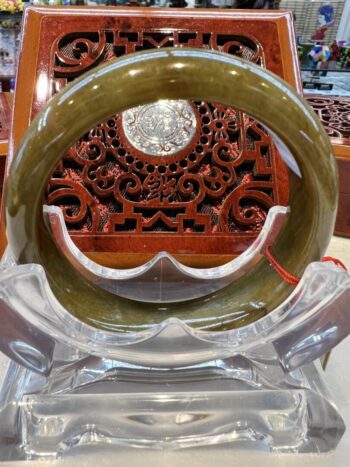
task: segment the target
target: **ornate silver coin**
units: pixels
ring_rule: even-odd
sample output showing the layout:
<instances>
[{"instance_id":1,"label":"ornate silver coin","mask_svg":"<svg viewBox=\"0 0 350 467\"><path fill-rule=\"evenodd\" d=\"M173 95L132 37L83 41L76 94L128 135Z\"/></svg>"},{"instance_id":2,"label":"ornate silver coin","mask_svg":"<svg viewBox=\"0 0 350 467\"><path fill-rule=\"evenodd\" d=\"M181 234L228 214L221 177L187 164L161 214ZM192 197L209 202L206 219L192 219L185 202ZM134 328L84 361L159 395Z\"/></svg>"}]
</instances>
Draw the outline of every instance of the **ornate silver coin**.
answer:
<instances>
[{"instance_id":1,"label":"ornate silver coin","mask_svg":"<svg viewBox=\"0 0 350 467\"><path fill-rule=\"evenodd\" d=\"M182 100L161 100L157 102L129 109L122 114L122 127L125 135L130 144L143 153L154 156L166 156L174 154L185 148L192 140L196 132L196 118L194 110L188 101Z\"/></svg>"}]
</instances>

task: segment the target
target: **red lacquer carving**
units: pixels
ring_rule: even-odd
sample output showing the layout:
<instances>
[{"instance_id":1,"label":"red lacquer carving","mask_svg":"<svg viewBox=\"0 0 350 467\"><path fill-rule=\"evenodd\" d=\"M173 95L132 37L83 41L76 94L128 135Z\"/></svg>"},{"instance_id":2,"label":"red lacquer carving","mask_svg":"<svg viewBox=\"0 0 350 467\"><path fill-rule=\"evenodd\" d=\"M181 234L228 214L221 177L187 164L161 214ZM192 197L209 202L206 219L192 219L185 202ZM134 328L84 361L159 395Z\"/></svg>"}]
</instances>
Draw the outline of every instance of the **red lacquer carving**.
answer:
<instances>
[{"instance_id":1,"label":"red lacquer carving","mask_svg":"<svg viewBox=\"0 0 350 467\"><path fill-rule=\"evenodd\" d=\"M178 255L181 261L200 266L219 264L244 251L255 239L263 224L270 205L288 204L288 182L287 171L268 135L258 123L236 111L213 103L192 102L186 104L198 125L190 126L188 137L162 141L158 156L128 135L129 128L121 115L112 116L82 137L64 156L54 172L47 191L49 201L63 208L68 229L75 244L92 258L114 267L140 264L163 249ZM130 8L31 7L26 9L22 40L21 60L19 64L13 129L10 148L17 149L31 119L45 106L48 99L71 81L99 64L136 51L169 46L184 47L201 47L240 56L274 72L300 91L301 87L297 56L293 41L292 15L287 12L233 10ZM167 128L158 125L151 112L147 114L147 124L161 132Z\"/></svg>"},{"instance_id":2,"label":"red lacquer carving","mask_svg":"<svg viewBox=\"0 0 350 467\"><path fill-rule=\"evenodd\" d=\"M323 124L329 136L335 143L337 139L348 140L347 144L350 145L350 98L348 97L336 96L310 95L305 97L316 113Z\"/></svg>"},{"instance_id":3,"label":"red lacquer carving","mask_svg":"<svg viewBox=\"0 0 350 467\"><path fill-rule=\"evenodd\" d=\"M188 146L176 154L157 156L148 155L132 146L122 130L121 115L110 118L89 132L69 150L55 172L49 187L49 202L62 207L70 233L113 234L142 234L159 233L217 235L224 234L255 234L261 230L269 208L276 204L287 204L287 192L277 181L286 177L286 170L278 158L270 137L258 123L242 113L218 104L192 101L191 105L197 121L197 132ZM116 59L125 54L147 49L172 46L201 47L228 53L264 66L265 60L261 45L251 37L228 34L185 32L126 31L109 30L86 33L65 34L57 40L54 46L52 76L53 90L61 89L69 81L102 62Z\"/></svg>"},{"instance_id":4,"label":"red lacquer carving","mask_svg":"<svg viewBox=\"0 0 350 467\"><path fill-rule=\"evenodd\" d=\"M350 134L350 98L341 96L309 95L305 97L316 113L323 124L330 138L333 145L334 152L337 158L339 177L339 199L338 210L335 228L335 234L348 237L350 236Z\"/></svg>"}]
</instances>

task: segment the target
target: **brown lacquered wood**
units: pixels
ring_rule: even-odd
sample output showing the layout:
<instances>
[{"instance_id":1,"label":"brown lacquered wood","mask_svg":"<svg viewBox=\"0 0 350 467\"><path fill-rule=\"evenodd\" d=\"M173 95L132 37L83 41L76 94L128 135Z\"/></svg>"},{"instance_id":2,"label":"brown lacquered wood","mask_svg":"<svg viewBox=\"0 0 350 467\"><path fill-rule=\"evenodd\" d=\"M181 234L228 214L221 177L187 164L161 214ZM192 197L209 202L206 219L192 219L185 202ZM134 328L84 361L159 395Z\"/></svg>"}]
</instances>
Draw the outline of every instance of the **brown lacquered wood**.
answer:
<instances>
[{"instance_id":1,"label":"brown lacquered wood","mask_svg":"<svg viewBox=\"0 0 350 467\"><path fill-rule=\"evenodd\" d=\"M338 157L337 159L339 175L339 182L340 190L339 188L340 193L349 194L350 194L350 156L349 158L343 157Z\"/></svg>"},{"instance_id":2,"label":"brown lacquered wood","mask_svg":"<svg viewBox=\"0 0 350 467\"><path fill-rule=\"evenodd\" d=\"M338 141L334 143L332 140L332 145L334 149L334 152L337 158L343 158L350 159L350 141L348 140L344 140L346 141L338 142Z\"/></svg>"},{"instance_id":3,"label":"brown lacquered wood","mask_svg":"<svg viewBox=\"0 0 350 467\"><path fill-rule=\"evenodd\" d=\"M310 95L305 97L312 107L323 124L331 140L334 152L337 159L339 175L339 204L335 228L335 234L341 236L350 237L350 203L349 199L350 191L350 129L349 125L350 105L350 98L345 96L336 96Z\"/></svg>"},{"instance_id":4,"label":"brown lacquered wood","mask_svg":"<svg viewBox=\"0 0 350 467\"><path fill-rule=\"evenodd\" d=\"M337 219L335 227L335 234L341 236L350 237L350 194L340 193L339 195L338 212Z\"/></svg>"},{"instance_id":5,"label":"brown lacquered wood","mask_svg":"<svg viewBox=\"0 0 350 467\"><path fill-rule=\"evenodd\" d=\"M67 79L71 80L102 61L114 58L104 53L98 48L102 40L97 41L96 50L91 51L86 41L93 34L100 34L100 38L108 31L107 42L111 43L111 34L125 34L117 40L125 41L127 50L119 53L128 53L134 51L133 38L126 34L158 34L165 29L175 41L184 41L182 45L222 49L222 41L227 43L229 36L254 44L256 56L245 56L282 77L301 93L301 88L298 62L295 47L291 14L284 12L198 10L101 8L96 9L36 7L27 9L25 16L21 57L18 73L15 108L15 126L13 136L13 147L17 147L22 136L30 121L53 93L66 85ZM99 215L105 207L106 194L100 197L98 193L87 190L85 181L77 190L77 182L67 187L79 202L74 207L73 217L65 211L67 224L73 239L83 252L92 252L98 262L119 267L120 262L125 263L125 254L130 250L134 254L129 266L134 265L137 258L143 259L146 249L149 256L163 249L187 259L192 264L220 264L245 250L259 233L268 209L272 204L288 204L288 185L286 168L273 147L270 137L260 131L256 125L243 119L241 135L253 133L258 142L253 150L243 141L243 149L246 160L251 168L249 174L261 195L250 224L246 222L226 232L214 218L205 219L196 206L187 206L188 212L192 211L194 215L186 214L185 224L165 222L166 227L159 232L155 229L145 233L145 221L149 223L148 212L166 212L162 203L157 203L157 193L150 193L151 201L145 206L142 200L137 207L135 202L123 205L124 219L120 214L116 222L108 221L101 225L102 218L90 229L89 219L77 222L72 222L79 205L87 205ZM86 43L87 51L83 56L67 59L61 49L72 43L72 34ZM62 172L55 172L52 180L49 201L66 209L65 199L55 185L62 186ZM154 42L146 44L152 47L161 47L169 44L152 35ZM220 200L212 199L210 208L219 210L224 203L223 196ZM267 198L264 191L268 187L259 187L260 180L268 180L271 196ZM265 147L269 148L270 163L265 156ZM134 230L123 231L128 222ZM98 199L97 207L92 200L91 193ZM244 190L250 186L241 184L240 190ZM141 208L141 220L135 220ZM66 171L70 163L63 162ZM228 186L225 196L233 189ZM116 251L115 261L110 260ZM45 91L45 83L51 83ZM179 33L184 35L177 39Z\"/></svg>"},{"instance_id":6,"label":"brown lacquered wood","mask_svg":"<svg viewBox=\"0 0 350 467\"><path fill-rule=\"evenodd\" d=\"M97 263L103 263L106 267L123 269L136 267L141 264L144 264L154 258L154 254L152 253L145 254L128 252L130 253L119 253L117 259L115 253L105 252L87 252L86 256L93 261ZM230 261L232 259L232 255L219 255L215 254L197 255L181 254L183 255L177 255L177 260L187 266L202 268L207 268L219 266ZM102 257L104 261L100 261Z\"/></svg>"},{"instance_id":7,"label":"brown lacquered wood","mask_svg":"<svg viewBox=\"0 0 350 467\"><path fill-rule=\"evenodd\" d=\"M0 157L6 157L8 153L8 141L10 132L12 115L13 94L11 93L4 92L0 94ZM1 178L1 183L2 185L3 178Z\"/></svg>"},{"instance_id":8,"label":"brown lacquered wood","mask_svg":"<svg viewBox=\"0 0 350 467\"><path fill-rule=\"evenodd\" d=\"M350 102L350 98L346 96L309 95L306 95L305 98L312 107L320 120L323 124L330 138L335 149L336 155L341 157L344 153L348 153L350 157L350 128L349 124ZM342 154L342 147L344 152Z\"/></svg>"},{"instance_id":9,"label":"brown lacquered wood","mask_svg":"<svg viewBox=\"0 0 350 467\"><path fill-rule=\"evenodd\" d=\"M339 198L338 211L335 228L335 234L341 236L350 237L350 145L347 146L349 157L338 157L337 159L339 175L339 183L340 189Z\"/></svg>"}]
</instances>

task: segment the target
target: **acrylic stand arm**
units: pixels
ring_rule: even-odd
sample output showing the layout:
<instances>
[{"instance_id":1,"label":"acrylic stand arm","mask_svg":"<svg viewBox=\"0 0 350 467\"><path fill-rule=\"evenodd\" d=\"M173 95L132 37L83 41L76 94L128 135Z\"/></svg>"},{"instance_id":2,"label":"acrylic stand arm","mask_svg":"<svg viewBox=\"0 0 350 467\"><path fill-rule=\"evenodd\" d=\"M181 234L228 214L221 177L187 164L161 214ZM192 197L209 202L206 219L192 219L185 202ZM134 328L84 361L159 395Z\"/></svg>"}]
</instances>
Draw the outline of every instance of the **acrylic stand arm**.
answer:
<instances>
[{"instance_id":1,"label":"acrylic stand arm","mask_svg":"<svg viewBox=\"0 0 350 467\"><path fill-rule=\"evenodd\" d=\"M317 359L341 341L350 332L350 276L343 270L329 263L312 263L307 268L301 281L287 300L266 316L244 327L221 332L209 332L193 329L177 318L169 318L145 331L122 334L95 329L81 322L61 306L51 291L43 268L38 265L10 266L1 272L0 295L3 305L0 310L3 321L11 310L7 339L1 339L1 350L23 365L34 371L47 373L50 369L50 354L54 343L60 343L86 354L107 357L139 365L164 368L195 365L215 358L224 359L235 355L253 353L259 355L259 349L269 346L273 349L283 367L288 370ZM37 367L32 363L35 350L43 357Z\"/></svg>"},{"instance_id":2,"label":"acrylic stand arm","mask_svg":"<svg viewBox=\"0 0 350 467\"><path fill-rule=\"evenodd\" d=\"M70 237L65 224L62 210L55 206L43 206L44 218L57 245L69 261L80 273L84 277L95 284L119 296L143 302L162 303L180 302L205 296L215 292L225 287L244 275L255 264L259 261L267 245L272 245L283 225L289 211L287 207L275 206L270 209L262 231L250 247L243 252L240 256L219 267L202 269L185 266L167 252L158 253L152 260L139 267L128 269L113 269L102 266L92 261L77 248Z\"/></svg>"}]
</instances>

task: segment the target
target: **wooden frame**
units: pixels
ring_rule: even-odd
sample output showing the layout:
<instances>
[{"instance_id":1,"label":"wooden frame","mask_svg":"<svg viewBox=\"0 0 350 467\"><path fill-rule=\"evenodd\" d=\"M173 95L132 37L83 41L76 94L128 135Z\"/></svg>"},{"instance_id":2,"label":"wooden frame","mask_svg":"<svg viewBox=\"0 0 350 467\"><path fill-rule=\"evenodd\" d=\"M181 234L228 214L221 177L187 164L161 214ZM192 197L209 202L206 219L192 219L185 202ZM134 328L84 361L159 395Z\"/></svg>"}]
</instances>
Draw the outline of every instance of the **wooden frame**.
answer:
<instances>
[{"instance_id":1,"label":"wooden frame","mask_svg":"<svg viewBox=\"0 0 350 467\"><path fill-rule=\"evenodd\" d=\"M91 34L122 32L126 34L131 31L179 31L186 36L184 45L212 48L212 39L205 45L198 42L198 35L233 35L237 38L244 37L252 38L262 52L261 64L282 77L301 93L302 89L291 12L213 10L167 9L93 8L33 7L26 9L23 25L22 45L19 63L14 110L14 126L11 138L11 147L15 150L30 122L52 94L53 86L57 92L70 79L101 62L98 49L95 43L90 50ZM95 260L110 265L129 266L141 263L151 258L159 248L169 250L183 261L193 265L210 265L219 264L240 253L250 245L259 232L252 230L235 234L221 235L220 240L210 232L204 236L190 227L190 233L180 230L177 236L168 233L146 234L139 231L128 234L112 234L71 232L72 238L79 247ZM76 34L76 38L81 37L82 48L74 58L60 57L60 41L68 41L67 37ZM279 169L273 172L280 178L277 182L285 193L276 199L280 205L287 203L287 189L286 170L282 165L275 149L271 149L272 159L277 161ZM119 249L117 263L113 252L117 245ZM223 50L217 40L215 47L219 50ZM130 243L134 254L130 255ZM14 157L11 150L9 161ZM71 66L71 70L67 76L67 69ZM157 48L164 44L159 42ZM56 75L51 74L56 70Z\"/></svg>"}]
</instances>

